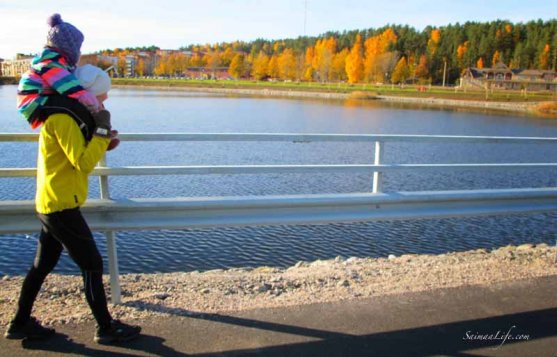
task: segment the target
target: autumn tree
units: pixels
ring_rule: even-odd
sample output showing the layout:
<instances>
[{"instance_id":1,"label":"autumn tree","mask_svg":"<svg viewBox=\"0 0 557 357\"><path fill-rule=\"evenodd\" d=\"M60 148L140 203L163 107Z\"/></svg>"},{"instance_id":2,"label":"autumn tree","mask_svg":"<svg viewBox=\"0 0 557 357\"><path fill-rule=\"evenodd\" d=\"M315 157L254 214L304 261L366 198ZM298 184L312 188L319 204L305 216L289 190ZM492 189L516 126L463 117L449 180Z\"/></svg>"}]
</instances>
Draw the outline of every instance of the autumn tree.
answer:
<instances>
[{"instance_id":1,"label":"autumn tree","mask_svg":"<svg viewBox=\"0 0 557 357\"><path fill-rule=\"evenodd\" d=\"M355 42L346 59L345 68L348 78L348 82L352 84L357 83L361 81L363 77L363 62L362 49L361 38L360 34L358 34Z\"/></svg>"},{"instance_id":2,"label":"autumn tree","mask_svg":"<svg viewBox=\"0 0 557 357\"><path fill-rule=\"evenodd\" d=\"M480 57L477 62L476 65L477 68L482 69L484 68L484 61L482 57Z\"/></svg>"},{"instance_id":3,"label":"autumn tree","mask_svg":"<svg viewBox=\"0 0 557 357\"><path fill-rule=\"evenodd\" d=\"M402 57L398 62L393 71L391 77L391 82L394 83L404 83L409 77L409 70L406 57Z\"/></svg>"},{"instance_id":4,"label":"autumn tree","mask_svg":"<svg viewBox=\"0 0 557 357\"><path fill-rule=\"evenodd\" d=\"M211 73L213 78L217 77L216 76L216 69L221 66L221 61L220 52L217 48L205 54L204 58L206 63L205 68L207 68Z\"/></svg>"},{"instance_id":5,"label":"autumn tree","mask_svg":"<svg viewBox=\"0 0 557 357\"><path fill-rule=\"evenodd\" d=\"M388 28L379 35L368 38L364 43L365 50L364 71L364 78L369 82L384 82L384 74L389 71L389 66L392 55L391 48L397 41L398 37L392 28Z\"/></svg>"},{"instance_id":6,"label":"autumn tree","mask_svg":"<svg viewBox=\"0 0 557 357\"><path fill-rule=\"evenodd\" d=\"M220 57L221 62L221 66L226 67L227 67L231 65L232 61L236 56L237 55L233 50L231 45L225 44L225 48Z\"/></svg>"},{"instance_id":7,"label":"autumn tree","mask_svg":"<svg viewBox=\"0 0 557 357\"><path fill-rule=\"evenodd\" d=\"M120 76L124 76L126 73L126 61L124 56L119 56L118 60L117 65L118 72Z\"/></svg>"},{"instance_id":8,"label":"autumn tree","mask_svg":"<svg viewBox=\"0 0 557 357\"><path fill-rule=\"evenodd\" d=\"M430 75L426 55L421 55L417 66L415 70L415 75L418 79L420 83L424 83L428 81L430 79Z\"/></svg>"},{"instance_id":9,"label":"autumn tree","mask_svg":"<svg viewBox=\"0 0 557 357\"><path fill-rule=\"evenodd\" d=\"M143 58L139 58L136 62L135 69L135 73L139 76L143 77L144 76L146 72L146 68L145 61Z\"/></svg>"},{"instance_id":10,"label":"autumn tree","mask_svg":"<svg viewBox=\"0 0 557 357\"><path fill-rule=\"evenodd\" d=\"M492 67L495 67L498 62L502 61L501 57L501 53L499 51L495 51L492 58Z\"/></svg>"},{"instance_id":11,"label":"autumn tree","mask_svg":"<svg viewBox=\"0 0 557 357\"><path fill-rule=\"evenodd\" d=\"M260 51L253 63L252 73L252 77L257 80L260 80L266 78L269 74L269 57L262 51Z\"/></svg>"},{"instance_id":12,"label":"autumn tree","mask_svg":"<svg viewBox=\"0 0 557 357\"><path fill-rule=\"evenodd\" d=\"M468 65L464 60L465 56L469 50L470 46L470 42L469 41L465 41L465 42L459 45L457 49L457 63L459 67L461 70L468 66Z\"/></svg>"},{"instance_id":13,"label":"autumn tree","mask_svg":"<svg viewBox=\"0 0 557 357\"><path fill-rule=\"evenodd\" d=\"M539 56L539 68L542 69L548 69L549 67L549 60L550 50L550 46L549 44L545 44Z\"/></svg>"},{"instance_id":14,"label":"autumn tree","mask_svg":"<svg viewBox=\"0 0 557 357\"><path fill-rule=\"evenodd\" d=\"M228 71L229 74L236 79L238 79L242 77L244 73L244 56L241 54L236 54L232 59L229 66Z\"/></svg>"},{"instance_id":15,"label":"autumn tree","mask_svg":"<svg viewBox=\"0 0 557 357\"><path fill-rule=\"evenodd\" d=\"M195 67L203 67L206 65L206 61L200 51L195 51L197 52L194 52L190 60L190 66Z\"/></svg>"},{"instance_id":16,"label":"autumn tree","mask_svg":"<svg viewBox=\"0 0 557 357\"><path fill-rule=\"evenodd\" d=\"M317 74L319 80L324 81L330 80L330 72L332 64L333 56L335 55L337 43L334 37L327 38L329 39L318 40L314 48L314 54L312 58L312 67Z\"/></svg>"},{"instance_id":17,"label":"autumn tree","mask_svg":"<svg viewBox=\"0 0 557 357\"><path fill-rule=\"evenodd\" d=\"M439 47L439 45L441 38L441 30L439 29L432 29L430 35L430 37L427 44L427 50L430 56L431 57L435 56Z\"/></svg>"},{"instance_id":18,"label":"autumn tree","mask_svg":"<svg viewBox=\"0 0 557 357\"><path fill-rule=\"evenodd\" d=\"M345 68L346 68L346 59L350 51L346 48L341 51L335 54L333 58L330 72L331 80L336 81L343 81L347 80L347 76Z\"/></svg>"},{"instance_id":19,"label":"autumn tree","mask_svg":"<svg viewBox=\"0 0 557 357\"><path fill-rule=\"evenodd\" d=\"M268 64L267 75L271 78L279 79L280 75L278 59L277 55L272 55L270 59Z\"/></svg>"},{"instance_id":20,"label":"autumn tree","mask_svg":"<svg viewBox=\"0 0 557 357\"><path fill-rule=\"evenodd\" d=\"M296 73L297 63L292 49L286 48L281 54L278 58L278 62L279 78L286 80L296 80Z\"/></svg>"},{"instance_id":21,"label":"autumn tree","mask_svg":"<svg viewBox=\"0 0 557 357\"><path fill-rule=\"evenodd\" d=\"M314 77L313 59L315 54L315 49L313 46L309 46L306 50L304 61L304 72L302 76L302 79L306 81L312 81Z\"/></svg>"}]
</instances>

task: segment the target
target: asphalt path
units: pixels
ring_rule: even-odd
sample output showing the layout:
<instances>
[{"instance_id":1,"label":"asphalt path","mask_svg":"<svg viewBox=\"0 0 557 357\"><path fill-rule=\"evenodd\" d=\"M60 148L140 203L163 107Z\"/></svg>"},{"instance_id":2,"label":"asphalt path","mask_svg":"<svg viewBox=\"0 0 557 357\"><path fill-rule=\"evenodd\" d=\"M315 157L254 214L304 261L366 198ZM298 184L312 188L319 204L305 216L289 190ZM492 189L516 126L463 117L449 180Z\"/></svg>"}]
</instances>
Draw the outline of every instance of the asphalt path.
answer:
<instances>
[{"instance_id":1,"label":"asphalt path","mask_svg":"<svg viewBox=\"0 0 557 357\"><path fill-rule=\"evenodd\" d=\"M0 339L0 356L278 356L557 356L557 276L508 282L489 286L471 286L327 303L254 310L228 314L206 314L177 309L170 315L140 321L144 331L138 339L121 345L101 346L93 342L94 323L56 326L57 334L47 341L16 341ZM156 307L145 303L138 308L151 309Z\"/></svg>"}]
</instances>

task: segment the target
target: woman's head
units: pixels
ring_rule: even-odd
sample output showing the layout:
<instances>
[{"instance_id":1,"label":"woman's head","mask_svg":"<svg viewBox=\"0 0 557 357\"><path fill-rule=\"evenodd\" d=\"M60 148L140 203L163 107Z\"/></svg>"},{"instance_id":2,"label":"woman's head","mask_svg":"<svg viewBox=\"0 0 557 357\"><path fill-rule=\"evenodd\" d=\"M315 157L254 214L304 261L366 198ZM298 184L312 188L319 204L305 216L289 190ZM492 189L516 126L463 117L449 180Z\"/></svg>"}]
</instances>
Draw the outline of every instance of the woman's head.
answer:
<instances>
[{"instance_id":1,"label":"woman's head","mask_svg":"<svg viewBox=\"0 0 557 357\"><path fill-rule=\"evenodd\" d=\"M74 26L70 23L64 22L59 14L53 14L48 18L47 23L49 24L50 28L47 35L47 42L46 46L58 49L67 59L70 65L74 66L78 63L81 53L81 48L84 38L83 34Z\"/></svg>"},{"instance_id":2,"label":"woman's head","mask_svg":"<svg viewBox=\"0 0 557 357\"><path fill-rule=\"evenodd\" d=\"M108 74L100 68L89 64L87 64L77 68L74 73L81 83L84 88L99 98L103 98L103 100L107 98L107 94L110 89L111 85L111 80Z\"/></svg>"}]
</instances>

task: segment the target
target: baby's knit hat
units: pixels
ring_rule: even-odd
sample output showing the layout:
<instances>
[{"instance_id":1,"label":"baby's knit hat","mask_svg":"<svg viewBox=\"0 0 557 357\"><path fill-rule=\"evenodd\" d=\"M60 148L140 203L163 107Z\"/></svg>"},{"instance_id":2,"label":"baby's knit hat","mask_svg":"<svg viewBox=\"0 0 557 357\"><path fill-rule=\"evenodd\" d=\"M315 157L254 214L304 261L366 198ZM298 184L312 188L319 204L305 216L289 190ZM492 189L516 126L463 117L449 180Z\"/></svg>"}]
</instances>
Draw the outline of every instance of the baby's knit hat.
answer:
<instances>
[{"instance_id":1,"label":"baby's knit hat","mask_svg":"<svg viewBox=\"0 0 557 357\"><path fill-rule=\"evenodd\" d=\"M110 90L111 80L108 74L100 68L89 64L87 64L77 68L74 73L74 74L79 80L84 88L96 96L106 93Z\"/></svg>"},{"instance_id":2,"label":"baby's knit hat","mask_svg":"<svg viewBox=\"0 0 557 357\"><path fill-rule=\"evenodd\" d=\"M85 36L74 26L67 22L63 22L60 14L52 14L47 20L47 22L51 27L48 32L47 39L47 46L56 48L62 52L61 54L67 58L70 65L75 67L81 55L80 49Z\"/></svg>"}]
</instances>

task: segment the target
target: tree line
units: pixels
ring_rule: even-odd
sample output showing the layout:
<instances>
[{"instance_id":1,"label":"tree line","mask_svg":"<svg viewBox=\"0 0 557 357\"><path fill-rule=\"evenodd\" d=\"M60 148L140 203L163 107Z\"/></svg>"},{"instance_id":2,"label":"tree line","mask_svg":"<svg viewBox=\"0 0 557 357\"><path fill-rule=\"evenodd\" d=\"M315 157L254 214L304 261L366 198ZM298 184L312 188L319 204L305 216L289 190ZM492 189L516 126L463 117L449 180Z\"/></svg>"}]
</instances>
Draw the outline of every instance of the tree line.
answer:
<instances>
[{"instance_id":1,"label":"tree line","mask_svg":"<svg viewBox=\"0 0 557 357\"><path fill-rule=\"evenodd\" d=\"M299 37L295 39L241 41L185 46L178 51L161 56L149 69L142 58L136 62L136 73L140 75L177 75L192 67L204 67L209 71L225 67L234 78L266 79L329 82L345 81L349 83L402 83L407 82L440 84L445 79L447 83L455 83L466 67L492 67L501 62L510 68L549 70L555 70L557 59L557 20L544 21L540 20L521 23L499 20L485 23L473 22L459 23L438 27L429 26L421 31L406 25L388 25L381 28L338 32L328 32L316 37ZM123 56L141 51L153 52L159 48L152 47L105 50L102 54Z\"/></svg>"}]
</instances>

